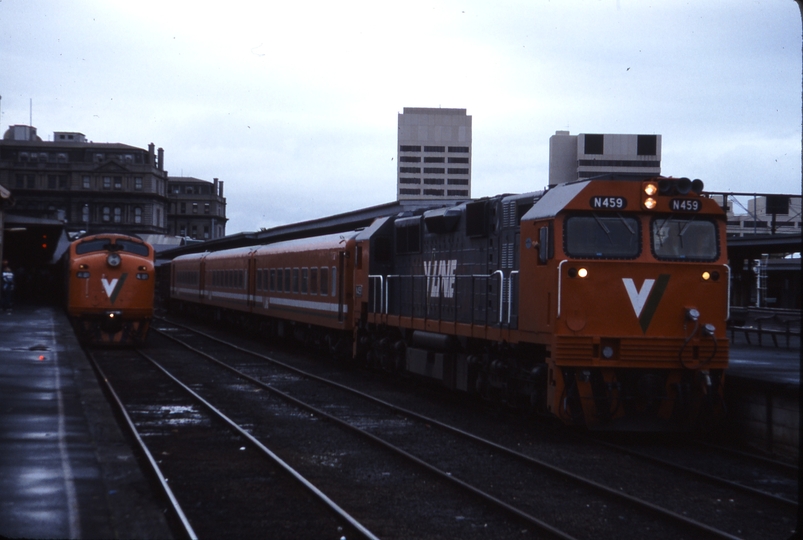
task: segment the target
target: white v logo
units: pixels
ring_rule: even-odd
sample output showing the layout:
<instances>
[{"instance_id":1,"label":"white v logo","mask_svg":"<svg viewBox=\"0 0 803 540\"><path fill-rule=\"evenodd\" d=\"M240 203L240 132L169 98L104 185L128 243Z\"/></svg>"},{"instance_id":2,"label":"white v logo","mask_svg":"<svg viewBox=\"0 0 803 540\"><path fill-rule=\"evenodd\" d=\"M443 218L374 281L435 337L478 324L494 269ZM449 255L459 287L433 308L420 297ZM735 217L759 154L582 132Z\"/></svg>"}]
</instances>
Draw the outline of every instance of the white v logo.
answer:
<instances>
[{"instance_id":1,"label":"white v logo","mask_svg":"<svg viewBox=\"0 0 803 540\"><path fill-rule=\"evenodd\" d=\"M631 278L623 278L623 282L634 310L637 318L640 316L649 295L655 282L655 279L645 279L640 291L636 289L634 282Z\"/></svg>"},{"instance_id":2,"label":"white v logo","mask_svg":"<svg viewBox=\"0 0 803 540\"><path fill-rule=\"evenodd\" d=\"M111 298L113 292L116 287L119 278L115 278L108 282L105 278L101 278L102 285L107 295L107 297Z\"/></svg>"}]
</instances>

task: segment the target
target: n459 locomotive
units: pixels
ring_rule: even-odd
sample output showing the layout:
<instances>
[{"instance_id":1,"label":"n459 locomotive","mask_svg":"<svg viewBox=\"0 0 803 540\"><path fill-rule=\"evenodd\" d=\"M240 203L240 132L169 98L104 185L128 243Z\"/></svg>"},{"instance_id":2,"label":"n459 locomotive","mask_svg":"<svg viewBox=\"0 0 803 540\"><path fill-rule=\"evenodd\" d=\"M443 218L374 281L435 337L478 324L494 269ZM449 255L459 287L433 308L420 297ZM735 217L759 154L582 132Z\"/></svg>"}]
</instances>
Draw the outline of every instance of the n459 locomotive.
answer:
<instances>
[{"instance_id":1,"label":"n459 locomotive","mask_svg":"<svg viewBox=\"0 0 803 540\"><path fill-rule=\"evenodd\" d=\"M66 298L68 315L81 342L97 344L117 344L124 345L141 343L145 340L153 314L154 296L154 250L149 244L136 237L119 234L99 234L82 238L71 243L67 255Z\"/></svg>"},{"instance_id":2,"label":"n459 locomotive","mask_svg":"<svg viewBox=\"0 0 803 540\"><path fill-rule=\"evenodd\" d=\"M351 356L368 365L436 380L448 387L554 415L565 422L594 428L657 429L686 428L722 412L723 375L729 354L725 326L728 313L729 270L726 261L724 211L702 192L702 182L685 179L656 178L647 180L597 179L562 184L543 192L480 199L446 207L377 219L369 228L347 234L285 242L259 248L177 258L174 262L174 298L265 323L268 327L330 344L350 343ZM239 287L238 297L214 284L212 274L202 264L204 257L219 267L235 269L242 275L227 282ZM323 274L338 276L322 290L318 284Z\"/></svg>"}]
</instances>

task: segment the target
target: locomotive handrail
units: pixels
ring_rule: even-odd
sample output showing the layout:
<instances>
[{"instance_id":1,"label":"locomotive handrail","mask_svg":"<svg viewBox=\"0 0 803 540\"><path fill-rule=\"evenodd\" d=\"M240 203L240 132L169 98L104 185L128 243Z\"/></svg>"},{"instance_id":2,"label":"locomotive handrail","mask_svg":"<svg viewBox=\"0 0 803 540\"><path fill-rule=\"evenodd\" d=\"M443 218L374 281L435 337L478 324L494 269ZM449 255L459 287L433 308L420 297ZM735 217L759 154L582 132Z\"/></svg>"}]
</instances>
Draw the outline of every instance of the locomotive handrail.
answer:
<instances>
[{"instance_id":1,"label":"locomotive handrail","mask_svg":"<svg viewBox=\"0 0 803 540\"><path fill-rule=\"evenodd\" d=\"M557 314L556 318L560 318L561 314L561 303L562 281L562 266L569 260L562 260L558 266L557 301Z\"/></svg>"},{"instance_id":2,"label":"locomotive handrail","mask_svg":"<svg viewBox=\"0 0 803 540\"><path fill-rule=\"evenodd\" d=\"M380 306L379 313L385 313L386 307L385 297L384 276L380 275L369 275L369 292L370 290L370 280L375 279L379 279L379 298ZM373 299L373 311L376 312L376 301L377 295L375 291Z\"/></svg>"},{"instance_id":3,"label":"locomotive handrail","mask_svg":"<svg viewBox=\"0 0 803 540\"><path fill-rule=\"evenodd\" d=\"M727 287L727 302L726 321L730 321L731 303L731 270L729 265L725 264L724 266L727 271L727 281L726 279Z\"/></svg>"},{"instance_id":4,"label":"locomotive handrail","mask_svg":"<svg viewBox=\"0 0 803 540\"><path fill-rule=\"evenodd\" d=\"M496 270L488 277L492 277L498 274L500 278L499 299L499 323L500 327L503 323L504 307L504 272L501 270Z\"/></svg>"},{"instance_id":5,"label":"locomotive handrail","mask_svg":"<svg viewBox=\"0 0 803 540\"><path fill-rule=\"evenodd\" d=\"M519 274L519 270L514 270L510 272L508 279L508 299L507 322L509 324L511 324L512 312L513 276Z\"/></svg>"},{"instance_id":6,"label":"locomotive handrail","mask_svg":"<svg viewBox=\"0 0 803 540\"><path fill-rule=\"evenodd\" d=\"M505 310L505 277L503 270L497 270L490 274L455 275L455 279L469 277L473 280L478 278L483 279L491 279L498 275L500 283L499 292L499 311L498 322L501 326L505 321L505 311L507 312L507 323L510 324L512 317L513 276L519 274L518 270L511 271L508 277L507 304L507 309ZM399 279L420 277L413 274L406 275L396 274L387 276L379 275L369 275L369 287L372 280L378 280L379 284L379 289L374 288L374 294L372 302L372 312L387 315L389 314L389 298L390 284L392 279ZM377 296L379 299L379 309L377 312Z\"/></svg>"}]
</instances>

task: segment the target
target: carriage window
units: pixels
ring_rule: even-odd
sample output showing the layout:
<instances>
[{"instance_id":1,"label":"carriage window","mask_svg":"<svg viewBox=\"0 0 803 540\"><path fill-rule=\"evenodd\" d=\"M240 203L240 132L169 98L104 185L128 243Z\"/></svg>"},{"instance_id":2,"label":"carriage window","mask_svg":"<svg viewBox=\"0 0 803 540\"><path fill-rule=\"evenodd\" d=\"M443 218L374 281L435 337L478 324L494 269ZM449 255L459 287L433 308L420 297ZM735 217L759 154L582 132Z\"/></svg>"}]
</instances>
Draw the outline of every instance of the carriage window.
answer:
<instances>
[{"instance_id":1,"label":"carriage window","mask_svg":"<svg viewBox=\"0 0 803 540\"><path fill-rule=\"evenodd\" d=\"M277 281L276 286L276 291L279 292L283 292L284 287L283 286L283 273L282 269L278 269L276 272L276 277Z\"/></svg>"},{"instance_id":2,"label":"carriage window","mask_svg":"<svg viewBox=\"0 0 803 540\"><path fill-rule=\"evenodd\" d=\"M705 219L695 219L695 216L687 217L668 216L653 218L651 225L651 242L653 253L657 259L670 260L715 261L719 256L719 250L716 224L712 221Z\"/></svg>"},{"instance_id":3,"label":"carriage window","mask_svg":"<svg viewBox=\"0 0 803 540\"><path fill-rule=\"evenodd\" d=\"M293 268L292 273L292 292L294 293L298 293L299 291L299 269L297 268Z\"/></svg>"},{"instance_id":4,"label":"carriage window","mask_svg":"<svg viewBox=\"0 0 803 540\"><path fill-rule=\"evenodd\" d=\"M310 271L309 292L312 294L317 294L318 290L318 268L311 268Z\"/></svg>"},{"instance_id":5,"label":"carriage window","mask_svg":"<svg viewBox=\"0 0 803 540\"><path fill-rule=\"evenodd\" d=\"M291 269L289 268L285 268L284 271L284 292L291 292Z\"/></svg>"},{"instance_id":6,"label":"carriage window","mask_svg":"<svg viewBox=\"0 0 803 540\"><path fill-rule=\"evenodd\" d=\"M276 270L274 269L270 269L269 274L269 290L272 292L276 290Z\"/></svg>"},{"instance_id":7,"label":"carriage window","mask_svg":"<svg viewBox=\"0 0 803 540\"><path fill-rule=\"evenodd\" d=\"M301 293L306 295L308 291L309 277L309 272L308 268L301 268Z\"/></svg>"},{"instance_id":8,"label":"carriage window","mask_svg":"<svg viewBox=\"0 0 803 540\"><path fill-rule=\"evenodd\" d=\"M640 222L635 218L621 214L611 215L592 214L567 217L565 224L564 237L565 251L569 256L583 258L614 258L623 259L636 258L640 253Z\"/></svg>"},{"instance_id":9,"label":"carriage window","mask_svg":"<svg viewBox=\"0 0 803 540\"><path fill-rule=\"evenodd\" d=\"M328 279L329 269L326 267L321 267L320 270L320 294L324 296L328 294L328 283L329 283Z\"/></svg>"}]
</instances>

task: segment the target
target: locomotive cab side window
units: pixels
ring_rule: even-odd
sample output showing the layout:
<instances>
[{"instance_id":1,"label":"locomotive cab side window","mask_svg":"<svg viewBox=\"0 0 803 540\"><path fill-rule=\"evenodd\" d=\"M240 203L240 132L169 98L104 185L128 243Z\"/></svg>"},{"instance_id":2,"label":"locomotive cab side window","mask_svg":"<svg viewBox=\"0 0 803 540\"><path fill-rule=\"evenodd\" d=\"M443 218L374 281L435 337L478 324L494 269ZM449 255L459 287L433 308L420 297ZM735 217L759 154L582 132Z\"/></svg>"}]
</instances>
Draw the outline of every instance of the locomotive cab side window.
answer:
<instances>
[{"instance_id":1,"label":"locomotive cab side window","mask_svg":"<svg viewBox=\"0 0 803 540\"><path fill-rule=\"evenodd\" d=\"M651 221L651 246L655 257L660 260L716 261L719 256L719 245L716 225L714 221L706 219L700 219L695 216L690 217L671 215L670 216L656 217Z\"/></svg>"},{"instance_id":2,"label":"locomotive cab side window","mask_svg":"<svg viewBox=\"0 0 803 540\"><path fill-rule=\"evenodd\" d=\"M614 215L594 213L590 215L574 215L566 218L564 229L564 244L567 255L580 258L625 259L633 259L639 256L641 249L641 242L640 221L634 217L618 213Z\"/></svg>"}]
</instances>

